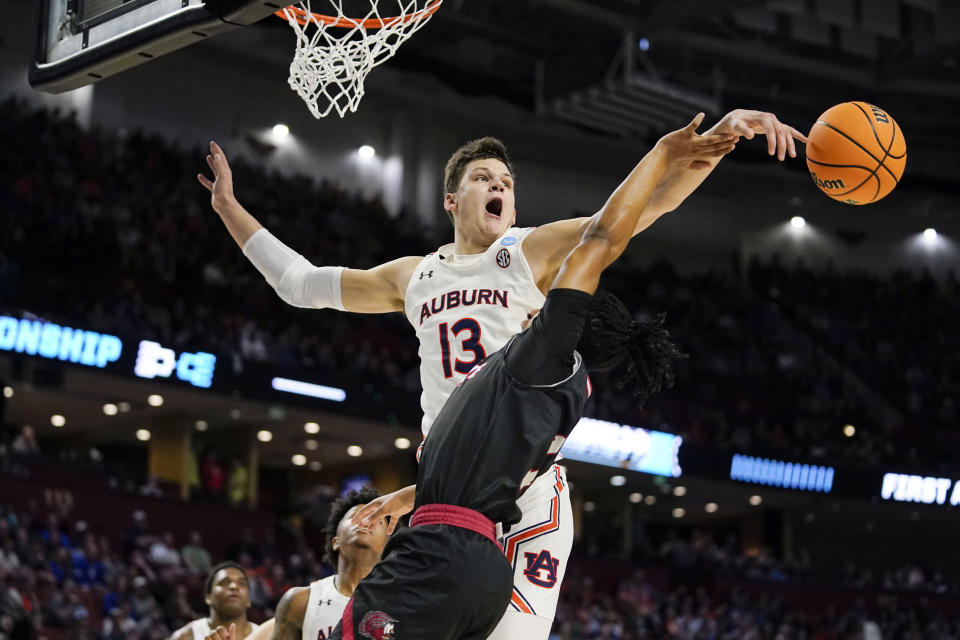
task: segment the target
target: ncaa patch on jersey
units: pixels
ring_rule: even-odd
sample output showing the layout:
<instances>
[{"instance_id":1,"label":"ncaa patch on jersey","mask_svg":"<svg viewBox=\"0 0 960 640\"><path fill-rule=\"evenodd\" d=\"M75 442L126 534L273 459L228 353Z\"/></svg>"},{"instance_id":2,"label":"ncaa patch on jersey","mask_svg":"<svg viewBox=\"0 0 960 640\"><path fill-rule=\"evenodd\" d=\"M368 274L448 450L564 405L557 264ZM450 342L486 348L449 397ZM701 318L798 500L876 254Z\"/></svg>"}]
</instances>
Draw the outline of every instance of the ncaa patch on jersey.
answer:
<instances>
[{"instance_id":1,"label":"ncaa patch on jersey","mask_svg":"<svg viewBox=\"0 0 960 640\"><path fill-rule=\"evenodd\" d=\"M509 252L506 248L502 248L496 255L496 262L498 266L502 268L508 268L511 262L511 257Z\"/></svg>"},{"instance_id":2,"label":"ncaa patch on jersey","mask_svg":"<svg viewBox=\"0 0 960 640\"><path fill-rule=\"evenodd\" d=\"M516 243L516 237L512 236L509 236L502 238L501 243L504 246L510 246Z\"/></svg>"}]
</instances>

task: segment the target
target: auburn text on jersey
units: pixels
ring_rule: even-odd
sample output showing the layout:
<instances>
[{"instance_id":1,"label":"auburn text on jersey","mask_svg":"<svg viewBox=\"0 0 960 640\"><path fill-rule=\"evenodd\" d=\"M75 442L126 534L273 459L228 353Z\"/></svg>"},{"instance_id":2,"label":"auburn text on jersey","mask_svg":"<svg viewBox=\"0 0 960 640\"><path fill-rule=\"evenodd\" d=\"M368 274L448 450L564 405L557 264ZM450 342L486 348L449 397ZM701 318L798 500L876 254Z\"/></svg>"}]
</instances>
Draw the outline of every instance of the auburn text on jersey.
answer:
<instances>
[{"instance_id":1,"label":"auburn text on jersey","mask_svg":"<svg viewBox=\"0 0 960 640\"><path fill-rule=\"evenodd\" d=\"M420 325L431 315L463 306L484 305L499 305L508 309L508 290L482 289L473 289L471 290L456 290L447 292L422 304L420 318Z\"/></svg>"}]
</instances>

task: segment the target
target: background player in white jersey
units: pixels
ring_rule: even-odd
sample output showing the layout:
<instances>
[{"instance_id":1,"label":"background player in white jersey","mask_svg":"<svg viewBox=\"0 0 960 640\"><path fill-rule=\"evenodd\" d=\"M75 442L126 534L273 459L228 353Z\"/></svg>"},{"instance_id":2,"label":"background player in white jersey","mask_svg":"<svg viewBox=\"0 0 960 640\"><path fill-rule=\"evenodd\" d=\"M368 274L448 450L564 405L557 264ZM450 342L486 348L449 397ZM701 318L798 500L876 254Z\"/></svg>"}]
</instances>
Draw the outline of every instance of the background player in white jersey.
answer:
<instances>
[{"instance_id":1,"label":"background player in white jersey","mask_svg":"<svg viewBox=\"0 0 960 640\"><path fill-rule=\"evenodd\" d=\"M639 179L636 167L594 216L553 222L534 229L512 229L516 220L514 172L501 142L487 138L462 146L445 166L444 207L454 224L454 242L425 257L406 256L367 270L315 266L278 240L239 204L234 194L231 170L222 149L212 141L207 159L215 180L199 174L198 179L211 193L211 204L243 251L283 300L294 306L336 309L362 313L405 311L420 340L423 423L424 436L450 392L477 361L501 348L533 310L539 308L563 260L577 244L589 222L610 207L642 207L633 234L640 232L665 213L676 208L700 184L721 158L694 162L690 166L670 168L646 203L639 205L628 196ZM531 486L520 501L525 516L503 543L515 570L515 599L492 639L547 638L572 542L572 517L566 481L556 465ZM768 113L734 109L706 133L748 137L764 133L770 154L795 156L793 140L806 138ZM517 558L550 553L550 565L557 568L536 582Z\"/></svg>"},{"instance_id":2,"label":"background player in white jersey","mask_svg":"<svg viewBox=\"0 0 960 640\"><path fill-rule=\"evenodd\" d=\"M209 608L209 616L192 621L171 635L171 640L202 640L219 626L227 627L234 625L236 631L234 640L242 640L249 637L259 626L247 620L247 611L251 605L249 597L249 581L243 568L234 562L223 562L213 567L207 577L204 588L205 601Z\"/></svg>"},{"instance_id":3,"label":"background player in white jersey","mask_svg":"<svg viewBox=\"0 0 960 640\"><path fill-rule=\"evenodd\" d=\"M366 488L337 499L332 505L326 528L325 561L337 569L334 574L304 587L295 587L288 590L278 604L275 617L262 625L248 640L326 640L342 616L344 609L356 586L380 559L388 537L386 520L373 521L368 527L353 523L353 515L364 505L379 497L379 492L371 488ZM236 635L230 635L229 627L221 627L207 636L207 640L240 640Z\"/></svg>"}]
</instances>

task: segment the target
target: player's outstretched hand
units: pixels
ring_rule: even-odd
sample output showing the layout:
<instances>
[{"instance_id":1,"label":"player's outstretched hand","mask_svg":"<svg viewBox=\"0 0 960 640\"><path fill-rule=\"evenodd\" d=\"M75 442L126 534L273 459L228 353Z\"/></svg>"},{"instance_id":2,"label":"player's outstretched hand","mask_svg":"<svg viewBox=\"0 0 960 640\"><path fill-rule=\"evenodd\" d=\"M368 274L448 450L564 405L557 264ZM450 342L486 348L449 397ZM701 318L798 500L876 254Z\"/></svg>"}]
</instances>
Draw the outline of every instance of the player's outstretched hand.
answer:
<instances>
[{"instance_id":1,"label":"player's outstretched hand","mask_svg":"<svg viewBox=\"0 0 960 640\"><path fill-rule=\"evenodd\" d=\"M731 134L751 139L757 134L762 134L766 136L767 142L767 150L769 155L776 155L779 160L783 161L788 153L790 157L796 157L796 151L794 139L806 143L808 138L794 128L780 122L774 114L755 110L735 109L724 116L708 133Z\"/></svg>"},{"instance_id":2,"label":"player's outstretched hand","mask_svg":"<svg viewBox=\"0 0 960 640\"><path fill-rule=\"evenodd\" d=\"M237 640L236 623L231 623L228 629L221 626L219 626L206 636L205 640Z\"/></svg>"},{"instance_id":3,"label":"player's outstretched hand","mask_svg":"<svg viewBox=\"0 0 960 640\"><path fill-rule=\"evenodd\" d=\"M529 312L528 313L526 319L522 321L521 328L522 330L526 330L530 325L535 317L540 313L540 307Z\"/></svg>"},{"instance_id":4,"label":"player's outstretched hand","mask_svg":"<svg viewBox=\"0 0 960 640\"><path fill-rule=\"evenodd\" d=\"M381 496L363 506L355 512L351 519L353 524L367 527L381 519L388 518L387 527L388 535L393 533L401 516L407 513L413 508L415 499L415 484L386 495Z\"/></svg>"},{"instance_id":5,"label":"player's outstretched hand","mask_svg":"<svg viewBox=\"0 0 960 640\"><path fill-rule=\"evenodd\" d=\"M701 112L685 127L666 135L659 140L656 146L664 153L669 164L683 166L692 169L708 169L714 164L711 160L722 156L732 151L735 147L737 136L730 134L697 134L696 130L704 120L704 113Z\"/></svg>"},{"instance_id":6,"label":"player's outstretched hand","mask_svg":"<svg viewBox=\"0 0 960 640\"><path fill-rule=\"evenodd\" d=\"M235 201L233 189L232 172L222 149L216 142L210 141L210 152L206 157L206 161L212 171L214 179L212 181L201 173L197 174L198 181L211 192L211 204L213 209L219 213L225 207Z\"/></svg>"}]
</instances>

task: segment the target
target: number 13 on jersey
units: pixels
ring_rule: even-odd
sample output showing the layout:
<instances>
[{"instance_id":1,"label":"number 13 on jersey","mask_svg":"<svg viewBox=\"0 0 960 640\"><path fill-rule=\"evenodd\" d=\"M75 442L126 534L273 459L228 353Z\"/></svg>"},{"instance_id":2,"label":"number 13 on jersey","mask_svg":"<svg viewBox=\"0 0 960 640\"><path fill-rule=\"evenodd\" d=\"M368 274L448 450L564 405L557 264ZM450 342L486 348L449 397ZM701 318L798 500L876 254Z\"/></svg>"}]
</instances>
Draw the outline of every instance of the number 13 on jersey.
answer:
<instances>
[{"instance_id":1,"label":"number 13 on jersey","mask_svg":"<svg viewBox=\"0 0 960 640\"><path fill-rule=\"evenodd\" d=\"M485 348L480 344L481 328L478 322L472 318L462 318L449 327L447 322L440 323L438 328L441 351L442 366L445 378L452 377L454 371L461 374L468 374L472 368L486 357ZM462 354L472 354L472 359L465 361L457 357L451 362L450 337L449 333L453 335L453 340L461 340L460 349Z\"/></svg>"}]
</instances>

